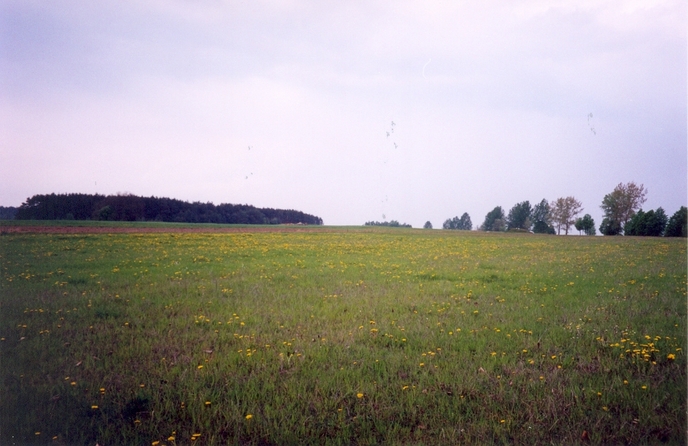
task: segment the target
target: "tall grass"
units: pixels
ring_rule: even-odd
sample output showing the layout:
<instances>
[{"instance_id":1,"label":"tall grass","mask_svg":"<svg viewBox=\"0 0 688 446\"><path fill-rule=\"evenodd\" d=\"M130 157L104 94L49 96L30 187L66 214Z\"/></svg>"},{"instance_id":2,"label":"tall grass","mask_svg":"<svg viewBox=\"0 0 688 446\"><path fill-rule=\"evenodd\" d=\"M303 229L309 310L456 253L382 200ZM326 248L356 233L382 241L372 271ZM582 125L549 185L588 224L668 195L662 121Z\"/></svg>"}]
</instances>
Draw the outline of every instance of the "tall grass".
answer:
<instances>
[{"instance_id":1,"label":"tall grass","mask_svg":"<svg viewBox=\"0 0 688 446\"><path fill-rule=\"evenodd\" d=\"M2 273L0 293L1 443L74 444L454 444L459 443L596 444L686 443L686 245L684 240L479 234L410 230L368 229L302 233L38 235L11 234L0 237Z\"/></svg>"}]
</instances>

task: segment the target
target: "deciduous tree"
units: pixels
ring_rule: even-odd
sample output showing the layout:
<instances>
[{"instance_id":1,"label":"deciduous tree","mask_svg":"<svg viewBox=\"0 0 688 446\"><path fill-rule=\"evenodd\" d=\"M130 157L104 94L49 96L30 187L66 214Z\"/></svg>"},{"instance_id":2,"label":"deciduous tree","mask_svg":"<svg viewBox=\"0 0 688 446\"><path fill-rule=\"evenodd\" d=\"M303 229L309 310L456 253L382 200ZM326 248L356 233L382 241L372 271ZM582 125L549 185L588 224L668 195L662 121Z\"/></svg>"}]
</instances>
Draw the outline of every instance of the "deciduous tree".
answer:
<instances>
[{"instance_id":1,"label":"deciduous tree","mask_svg":"<svg viewBox=\"0 0 688 446\"><path fill-rule=\"evenodd\" d=\"M575 218L583 209L582 204L573 197L571 196L564 198L559 198L550 204L552 220L557 227L558 234L560 234L562 227L565 231L565 235L567 235L570 228L575 222Z\"/></svg>"},{"instance_id":2,"label":"deciduous tree","mask_svg":"<svg viewBox=\"0 0 688 446\"><path fill-rule=\"evenodd\" d=\"M612 235L624 232L626 223L632 218L646 200L647 191L641 183L640 187L633 182L626 183L628 184L619 183L611 193L605 195L601 207L604 213L605 220L600 228L601 232L606 235Z\"/></svg>"},{"instance_id":3,"label":"deciduous tree","mask_svg":"<svg viewBox=\"0 0 688 446\"><path fill-rule=\"evenodd\" d=\"M587 235L595 235L596 233L595 227L595 223L593 219L589 214L585 214L583 218L578 218L575 223L575 227L579 232L583 232Z\"/></svg>"}]
</instances>

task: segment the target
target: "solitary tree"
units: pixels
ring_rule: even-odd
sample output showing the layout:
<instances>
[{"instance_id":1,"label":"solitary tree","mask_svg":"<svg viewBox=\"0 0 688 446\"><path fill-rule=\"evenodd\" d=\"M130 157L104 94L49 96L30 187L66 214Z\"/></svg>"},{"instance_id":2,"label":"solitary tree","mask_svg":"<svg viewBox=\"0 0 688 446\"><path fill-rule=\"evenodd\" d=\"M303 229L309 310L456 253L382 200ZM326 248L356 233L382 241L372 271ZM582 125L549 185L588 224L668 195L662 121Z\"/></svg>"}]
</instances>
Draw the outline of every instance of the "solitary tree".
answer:
<instances>
[{"instance_id":1,"label":"solitary tree","mask_svg":"<svg viewBox=\"0 0 688 446\"><path fill-rule=\"evenodd\" d=\"M507 217L507 221L508 229L518 229L529 230L532 224L530 219L532 211L529 201L524 201L513 206Z\"/></svg>"},{"instance_id":2,"label":"solitary tree","mask_svg":"<svg viewBox=\"0 0 688 446\"><path fill-rule=\"evenodd\" d=\"M587 235L595 235L596 233L595 228L595 224L593 218L589 214L585 214L585 217L579 218L575 221L575 227L579 232L583 231Z\"/></svg>"},{"instance_id":3,"label":"solitary tree","mask_svg":"<svg viewBox=\"0 0 688 446\"><path fill-rule=\"evenodd\" d=\"M501 206L497 206L491 211L487 214L481 228L484 231L502 231L505 229L504 216L504 212Z\"/></svg>"},{"instance_id":4,"label":"solitary tree","mask_svg":"<svg viewBox=\"0 0 688 446\"><path fill-rule=\"evenodd\" d=\"M424 224L424 229L433 229L433 227L430 221L426 221L425 226Z\"/></svg>"},{"instance_id":5,"label":"solitary tree","mask_svg":"<svg viewBox=\"0 0 688 446\"><path fill-rule=\"evenodd\" d=\"M531 219L533 223L533 233L555 234L555 230L551 225L551 211L550 206L546 199L543 199L539 204L535 205L531 214Z\"/></svg>"},{"instance_id":6,"label":"solitary tree","mask_svg":"<svg viewBox=\"0 0 688 446\"><path fill-rule=\"evenodd\" d=\"M609 194L605 195L601 207L604 213L604 218L600 230L605 235L615 235L625 231L625 226L646 200L647 191L643 185L638 186L633 181L626 184L621 183Z\"/></svg>"},{"instance_id":7,"label":"solitary tree","mask_svg":"<svg viewBox=\"0 0 688 446\"><path fill-rule=\"evenodd\" d=\"M665 232L665 237L687 237L688 210L684 205L669 219Z\"/></svg>"},{"instance_id":8,"label":"solitary tree","mask_svg":"<svg viewBox=\"0 0 688 446\"><path fill-rule=\"evenodd\" d=\"M573 197L570 196L565 198L559 198L555 201L551 203L551 212L553 221L557 227L558 234L560 234L562 227L565 231L565 235L567 235L570 228L575 222L575 218L582 210L582 204Z\"/></svg>"}]
</instances>

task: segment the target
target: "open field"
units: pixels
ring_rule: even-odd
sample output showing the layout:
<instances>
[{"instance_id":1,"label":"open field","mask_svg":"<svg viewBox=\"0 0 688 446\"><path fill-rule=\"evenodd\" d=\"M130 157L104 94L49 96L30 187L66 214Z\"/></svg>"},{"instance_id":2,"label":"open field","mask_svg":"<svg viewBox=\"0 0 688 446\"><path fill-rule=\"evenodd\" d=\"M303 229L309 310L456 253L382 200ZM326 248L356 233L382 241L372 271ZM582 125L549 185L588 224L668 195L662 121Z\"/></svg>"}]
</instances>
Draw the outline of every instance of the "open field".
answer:
<instances>
[{"instance_id":1,"label":"open field","mask_svg":"<svg viewBox=\"0 0 688 446\"><path fill-rule=\"evenodd\" d=\"M355 229L319 227L270 232L245 232L51 233L17 233L4 224L0 238L1 283L0 288L0 444L275 444L500 444L633 444L686 442L686 239L542 236L376 228Z\"/></svg>"}]
</instances>

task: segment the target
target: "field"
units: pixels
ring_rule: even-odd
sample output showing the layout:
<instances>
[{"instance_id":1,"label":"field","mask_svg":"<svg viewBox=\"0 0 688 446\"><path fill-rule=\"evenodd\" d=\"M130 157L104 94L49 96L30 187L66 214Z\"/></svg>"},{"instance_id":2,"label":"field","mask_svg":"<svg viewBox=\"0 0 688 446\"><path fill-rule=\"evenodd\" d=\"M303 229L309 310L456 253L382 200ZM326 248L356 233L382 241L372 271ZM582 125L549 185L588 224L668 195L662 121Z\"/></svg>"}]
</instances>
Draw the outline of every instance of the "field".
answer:
<instances>
[{"instance_id":1,"label":"field","mask_svg":"<svg viewBox=\"0 0 688 446\"><path fill-rule=\"evenodd\" d=\"M323 228L272 231L118 233L116 225L104 233L34 233L10 232L5 225L0 236L1 283L0 288L0 444L176 445L245 444L686 444L686 239L539 236L528 234L486 234L435 230Z\"/></svg>"}]
</instances>

